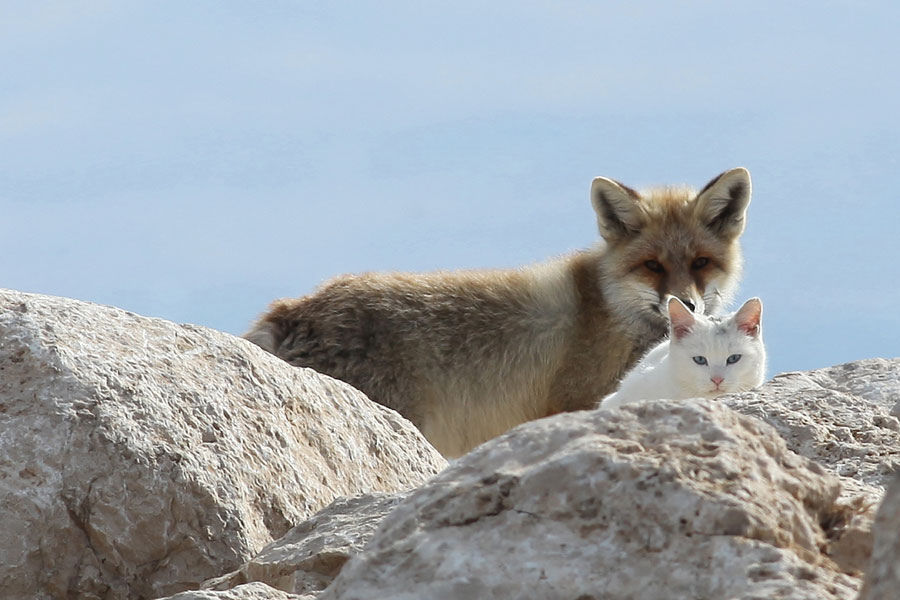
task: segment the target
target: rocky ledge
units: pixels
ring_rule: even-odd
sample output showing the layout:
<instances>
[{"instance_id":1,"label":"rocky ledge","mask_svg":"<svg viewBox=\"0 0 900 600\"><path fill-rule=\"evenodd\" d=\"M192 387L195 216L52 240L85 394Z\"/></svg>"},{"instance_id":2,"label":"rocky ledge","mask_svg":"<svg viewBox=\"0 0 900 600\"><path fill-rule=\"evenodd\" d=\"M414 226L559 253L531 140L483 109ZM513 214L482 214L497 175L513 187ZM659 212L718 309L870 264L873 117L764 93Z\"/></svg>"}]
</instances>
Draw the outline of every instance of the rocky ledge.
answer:
<instances>
[{"instance_id":1,"label":"rocky ledge","mask_svg":"<svg viewBox=\"0 0 900 600\"><path fill-rule=\"evenodd\" d=\"M900 482L892 482L900 460L900 360L873 359L810 372L779 375L757 391L709 401L645 402L619 409L566 414L524 424L448 465L408 422L339 381L285 364L241 339L196 326L182 325L72 300L0 290L0 580L3 598L342 599L592 598L887 599L900 587Z\"/></svg>"}]
</instances>

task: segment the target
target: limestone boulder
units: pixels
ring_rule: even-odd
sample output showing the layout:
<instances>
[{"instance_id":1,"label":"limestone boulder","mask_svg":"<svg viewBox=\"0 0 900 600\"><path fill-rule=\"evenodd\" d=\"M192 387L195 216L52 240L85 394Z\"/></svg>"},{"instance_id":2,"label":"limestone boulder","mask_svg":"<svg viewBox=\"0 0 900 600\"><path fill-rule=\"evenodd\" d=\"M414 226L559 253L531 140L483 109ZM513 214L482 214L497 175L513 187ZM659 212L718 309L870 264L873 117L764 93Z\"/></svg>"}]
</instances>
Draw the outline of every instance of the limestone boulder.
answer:
<instances>
[{"instance_id":1,"label":"limestone boulder","mask_svg":"<svg viewBox=\"0 0 900 600\"><path fill-rule=\"evenodd\" d=\"M739 414L717 401L643 402L618 409L559 415L521 426L471 452L407 497L389 514L364 550L351 558L318 600L503 598L584 599L652 599L695 598L830 600L855 598L860 580L845 573L828 555L834 525L846 522L848 507L839 503L840 480L816 463L791 451L772 426Z\"/></svg>"},{"instance_id":2,"label":"limestone boulder","mask_svg":"<svg viewBox=\"0 0 900 600\"><path fill-rule=\"evenodd\" d=\"M877 489L877 501L887 482L900 465L900 422L895 408L900 400L900 359L869 359L812 371L780 374L756 391L722 397L722 402L744 414L756 417L772 425L785 440L790 449L823 465L830 471L849 478L846 485L848 493L871 494L873 487Z\"/></svg>"},{"instance_id":3,"label":"limestone boulder","mask_svg":"<svg viewBox=\"0 0 900 600\"><path fill-rule=\"evenodd\" d=\"M297 595L281 591L259 582L254 582L221 591L200 590L185 591L159 600L315 600L315 595Z\"/></svg>"},{"instance_id":4,"label":"limestone boulder","mask_svg":"<svg viewBox=\"0 0 900 600\"><path fill-rule=\"evenodd\" d=\"M839 519L832 523L829 551L831 557L847 571L862 572L866 568L872 549L872 523L886 486L900 465L900 415L896 408L900 399L900 359L875 358L811 371L780 374L756 391L720 397L723 403L746 415L758 418L772 425L787 443L788 448L823 465L828 471L840 476L842 485L841 503L846 507Z\"/></svg>"},{"instance_id":5,"label":"limestone boulder","mask_svg":"<svg viewBox=\"0 0 900 600\"><path fill-rule=\"evenodd\" d=\"M420 485L447 464L413 427L394 412L373 403L351 387L308 370L294 368L241 339L204 328L142 317L117 309L65 299L4 291L0 293L0 515L0 590L9 598L154 598L197 587L204 580L233 570L337 497L375 491L395 491Z\"/></svg>"},{"instance_id":6,"label":"limestone boulder","mask_svg":"<svg viewBox=\"0 0 900 600\"><path fill-rule=\"evenodd\" d=\"M399 492L394 494L365 494L356 497L339 499L320 511L315 516L291 529L286 535L265 547L259 554L232 573L205 582L202 588L214 590L227 590L252 582L263 582L274 588L296 594L315 594L326 588L338 574L348 559L361 551L387 514L397 506L408 493Z\"/></svg>"},{"instance_id":7,"label":"limestone boulder","mask_svg":"<svg viewBox=\"0 0 900 600\"><path fill-rule=\"evenodd\" d=\"M886 600L900 596L900 476L896 476L877 512L874 528L875 532L872 557L866 571L864 587L858 600Z\"/></svg>"}]
</instances>

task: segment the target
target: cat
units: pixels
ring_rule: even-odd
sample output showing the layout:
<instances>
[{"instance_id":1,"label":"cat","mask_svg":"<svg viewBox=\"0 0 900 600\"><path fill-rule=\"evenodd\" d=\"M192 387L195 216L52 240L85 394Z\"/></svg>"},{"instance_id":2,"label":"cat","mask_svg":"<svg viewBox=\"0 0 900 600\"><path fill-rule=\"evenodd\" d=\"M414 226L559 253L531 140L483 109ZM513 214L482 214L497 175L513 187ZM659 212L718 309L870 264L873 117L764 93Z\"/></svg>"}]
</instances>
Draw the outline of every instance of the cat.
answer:
<instances>
[{"instance_id":1,"label":"cat","mask_svg":"<svg viewBox=\"0 0 900 600\"><path fill-rule=\"evenodd\" d=\"M652 348L622 380L617 390L604 398L598 405L602 408L613 408L639 400L668 399L677 400L698 397L712 398L722 394L750 390L762 384L765 378L766 356L761 327L762 303L759 298L751 298L735 313L722 317L707 316L691 312L678 298L670 297L667 304L669 316L669 337Z\"/></svg>"}]
</instances>

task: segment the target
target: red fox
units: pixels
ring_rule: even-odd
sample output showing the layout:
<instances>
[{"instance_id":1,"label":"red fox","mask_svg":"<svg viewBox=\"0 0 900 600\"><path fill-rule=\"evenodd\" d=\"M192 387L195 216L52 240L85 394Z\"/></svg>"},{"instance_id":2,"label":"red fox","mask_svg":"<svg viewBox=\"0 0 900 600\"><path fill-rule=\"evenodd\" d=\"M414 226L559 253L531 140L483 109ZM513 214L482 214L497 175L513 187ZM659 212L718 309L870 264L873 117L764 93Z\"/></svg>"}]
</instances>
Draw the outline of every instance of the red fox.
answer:
<instances>
[{"instance_id":1,"label":"red fox","mask_svg":"<svg viewBox=\"0 0 900 600\"><path fill-rule=\"evenodd\" d=\"M442 454L453 458L518 424L560 412L592 408L614 388L625 372L667 332L665 298L674 295L693 311L714 315L731 299L740 277L742 260L739 242L752 192L749 171L737 167L714 178L699 193L684 187L663 187L641 193L603 176L592 180L591 199L603 241L592 248L520 269L441 272L421 274L388 273L339 276L304 298L276 300L243 337L294 365L309 367L354 385L375 401L394 409L413 422Z\"/></svg>"}]
</instances>

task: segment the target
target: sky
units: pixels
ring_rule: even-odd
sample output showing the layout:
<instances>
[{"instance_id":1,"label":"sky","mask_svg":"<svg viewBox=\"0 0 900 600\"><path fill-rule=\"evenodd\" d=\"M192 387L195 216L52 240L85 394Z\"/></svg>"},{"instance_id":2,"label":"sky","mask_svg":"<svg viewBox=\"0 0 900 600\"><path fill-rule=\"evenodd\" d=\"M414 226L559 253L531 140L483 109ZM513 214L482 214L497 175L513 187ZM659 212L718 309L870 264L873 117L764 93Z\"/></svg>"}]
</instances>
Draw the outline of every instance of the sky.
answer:
<instances>
[{"instance_id":1,"label":"sky","mask_svg":"<svg viewBox=\"0 0 900 600\"><path fill-rule=\"evenodd\" d=\"M747 166L754 182L744 241L745 273L736 301L761 296L770 374L829 366L862 358L900 356L900 237L900 37L900 3L888 1L752 2L383 2L115 1L0 3L0 287L70 297L240 335L274 298L305 295L333 275L367 271L515 267L588 247L599 237L588 193L592 179L601 174L637 188L661 184L689 184L698 188L727 168Z\"/></svg>"}]
</instances>

